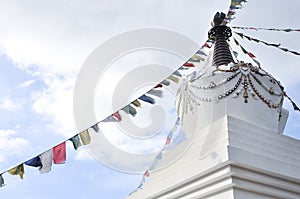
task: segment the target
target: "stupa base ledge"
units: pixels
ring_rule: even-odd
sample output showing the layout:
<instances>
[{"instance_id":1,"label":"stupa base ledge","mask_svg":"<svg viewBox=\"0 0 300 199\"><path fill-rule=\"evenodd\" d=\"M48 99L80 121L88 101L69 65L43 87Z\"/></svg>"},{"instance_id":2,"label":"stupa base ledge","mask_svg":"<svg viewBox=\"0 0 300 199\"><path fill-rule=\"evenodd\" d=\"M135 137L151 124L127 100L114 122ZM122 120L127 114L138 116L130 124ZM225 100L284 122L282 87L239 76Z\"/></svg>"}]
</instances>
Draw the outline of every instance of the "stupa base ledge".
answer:
<instances>
[{"instance_id":1,"label":"stupa base ledge","mask_svg":"<svg viewBox=\"0 0 300 199\"><path fill-rule=\"evenodd\" d=\"M300 198L300 141L275 132L269 131L254 124L227 115L210 125L210 129L217 130L214 127L222 126L216 134L207 134L205 141L215 139L217 134L216 144L209 151L206 155L199 159L204 142L200 140L203 139L203 132L207 132L206 128L200 131L194 142L185 155L172 165L160 170L151 173L150 177L145 183L143 189L136 192L129 196L130 199L152 198L167 199L177 199L182 198L186 199L203 198L226 199L261 199L282 198L286 199L293 198Z\"/></svg>"}]
</instances>

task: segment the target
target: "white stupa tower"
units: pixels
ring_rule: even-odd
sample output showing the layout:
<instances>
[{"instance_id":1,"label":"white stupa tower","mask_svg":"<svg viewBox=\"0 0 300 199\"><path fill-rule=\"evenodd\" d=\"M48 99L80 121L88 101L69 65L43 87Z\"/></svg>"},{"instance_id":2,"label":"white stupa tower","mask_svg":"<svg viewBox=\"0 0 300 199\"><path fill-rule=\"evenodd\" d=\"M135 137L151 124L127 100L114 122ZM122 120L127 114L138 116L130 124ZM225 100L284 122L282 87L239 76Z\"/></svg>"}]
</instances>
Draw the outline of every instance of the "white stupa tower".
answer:
<instances>
[{"instance_id":1,"label":"white stupa tower","mask_svg":"<svg viewBox=\"0 0 300 199\"><path fill-rule=\"evenodd\" d=\"M163 169L152 172L149 180L145 182L143 188L129 196L130 199L142 199L146 198L173 199L211 198L222 199L268 199L274 198L293 199L300 198L300 141L282 134L288 115L288 111L282 108L284 93L283 88L279 82L261 68L248 63L234 62L226 40L231 36L231 29L221 24L223 20L221 14L217 13L214 20L214 26L209 33L209 37L214 40L214 50L212 64L206 66L204 73L195 78L187 80L183 84L178 94L178 106L184 130L192 141L189 147L183 143L166 153L160 163L162 165L170 160L180 150L187 148L186 152L173 163Z\"/></svg>"}]
</instances>

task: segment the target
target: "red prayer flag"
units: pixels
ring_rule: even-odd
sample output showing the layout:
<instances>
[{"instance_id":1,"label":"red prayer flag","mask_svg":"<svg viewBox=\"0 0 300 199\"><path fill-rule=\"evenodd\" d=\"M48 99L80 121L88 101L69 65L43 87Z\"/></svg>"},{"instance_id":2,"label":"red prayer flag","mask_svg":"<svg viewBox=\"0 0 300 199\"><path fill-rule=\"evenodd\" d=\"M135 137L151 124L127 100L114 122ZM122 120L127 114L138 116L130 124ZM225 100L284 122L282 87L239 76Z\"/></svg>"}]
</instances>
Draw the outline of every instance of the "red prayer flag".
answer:
<instances>
[{"instance_id":1,"label":"red prayer flag","mask_svg":"<svg viewBox=\"0 0 300 199\"><path fill-rule=\"evenodd\" d=\"M255 55L250 52L246 53L252 58L256 58Z\"/></svg>"},{"instance_id":2,"label":"red prayer flag","mask_svg":"<svg viewBox=\"0 0 300 199\"><path fill-rule=\"evenodd\" d=\"M206 43L202 46L209 48L213 47L211 46L207 43Z\"/></svg>"},{"instance_id":3,"label":"red prayer flag","mask_svg":"<svg viewBox=\"0 0 300 199\"><path fill-rule=\"evenodd\" d=\"M167 138L165 145L169 145L171 141L171 139L169 138Z\"/></svg>"},{"instance_id":4,"label":"red prayer flag","mask_svg":"<svg viewBox=\"0 0 300 199\"><path fill-rule=\"evenodd\" d=\"M145 177L149 177L150 175L148 170L146 170L144 174Z\"/></svg>"},{"instance_id":5,"label":"red prayer flag","mask_svg":"<svg viewBox=\"0 0 300 199\"><path fill-rule=\"evenodd\" d=\"M183 66L188 67L195 67L193 63L189 63L187 62L183 64Z\"/></svg>"},{"instance_id":6,"label":"red prayer flag","mask_svg":"<svg viewBox=\"0 0 300 199\"><path fill-rule=\"evenodd\" d=\"M155 88L162 88L162 84L159 84L154 87Z\"/></svg>"},{"instance_id":7,"label":"red prayer flag","mask_svg":"<svg viewBox=\"0 0 300 199\"><path fill-rule=\"evenodd\" d=\"M64 142L54 147L53 148L53 160L55 164L64 164L66 160L66 142Z\"/></svg>"},{"instance_id":8,"label":"red prayer flag","mask_svg":"<svg viewBox=\"0 0 300 199\"><path fill-rule=\"evenodd\" d=\"M119 121L123 120L122 119L122 118L119 112L116 112L111 115L114 117Z\"/></svg>"}]
</instances>

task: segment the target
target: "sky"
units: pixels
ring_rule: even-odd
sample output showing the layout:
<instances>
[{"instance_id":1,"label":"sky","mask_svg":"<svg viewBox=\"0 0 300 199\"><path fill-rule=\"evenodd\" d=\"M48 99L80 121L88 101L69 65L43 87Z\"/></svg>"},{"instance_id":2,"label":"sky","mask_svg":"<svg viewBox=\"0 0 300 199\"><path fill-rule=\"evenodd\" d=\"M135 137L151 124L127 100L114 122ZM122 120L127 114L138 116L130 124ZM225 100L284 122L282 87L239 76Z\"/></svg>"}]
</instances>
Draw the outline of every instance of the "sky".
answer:
<instances>
[{"instance_id":1,"label":"sky","mask_svg":"<svg viewBox=\"0 0 300 199\"><path fill-rule=\"evenodd\" d=\"M87 57L95 48L108 39L120 33L140 28L160 28L176 31L192 39L201 45L206 39L211 20L216 11L228 12L229 0L209 0L204 1L194 0L172 0L167 1L151 0L129 0L125 1L111 0L90 0L86 1L72 0L45 0L41 1L33 0L14 0L8 1L0 0L0 153L0 172L8 169L37 155L73 135L77 132L73 119L72 98L76 77L80 68ZM24 180L20 180L17 176L4 175L7 185L0 189L0 198L71 198L75 199L88 198L111 198L115 199L124 198L139 184L142 175L127 174L108 168L92 158L83 147L76 151L72 149L71 143L67 143L67 163L62 165L54 165L51 172L42 175L34 168L26 167ZM236 19L229 25L280 28L300 28L298 17L299 1L289 0L282 2L269 0L255 1L249 0L242 10L238 11ZM236 36L246 49L255 54L264 69L271 73L284 85L288 95L300 104L300 74L298 70L300 63L300 56L286 53L274 48L252 43L242 40ZM292 50L300 51L299 33L270 32L264 31L244 31L245 34L270 42L277 43ZM291 105L285 101L284 107L290 111L290 116L284 134L296 138L300 139L300 113L293 111Z\"/></svg>"}]
</instances>

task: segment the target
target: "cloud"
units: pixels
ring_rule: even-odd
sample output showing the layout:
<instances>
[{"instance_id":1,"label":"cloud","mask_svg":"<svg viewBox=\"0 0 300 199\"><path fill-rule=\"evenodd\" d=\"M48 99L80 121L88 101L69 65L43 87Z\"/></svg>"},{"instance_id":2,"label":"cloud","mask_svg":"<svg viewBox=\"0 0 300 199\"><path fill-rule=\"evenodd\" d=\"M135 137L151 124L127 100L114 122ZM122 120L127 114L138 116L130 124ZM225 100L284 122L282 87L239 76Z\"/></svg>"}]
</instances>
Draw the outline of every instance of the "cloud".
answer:
<instances>
[{"instance_id":1,"label":"cloud","mask_svg":"<svg viewBox=\"0 0 300 199\"><path fill-rule=\"evenodd\" d=\"M30 86L34 83L35 83L35 80L28 80L21 83L22 84L17 85L17 88L26 88Z\"/></svg>"},{"instance_id":2,"label":"cloud","mask_svg":"<svg viewBox=\"0 0 300 199\"><path fill-rule=\"evenodd\" d=\"M15 112L21 109L22 108L22 104L19 102L8 99L3 99L1 100L0 101L0 109L1 109L11 112Z\"/></svg>"},{"instance_id":3,"label":"cloud","mask_svg":"<svg viewBox=\"0 0 300 199\"><path fill-rule=\"evenodd\" d=\"M32 98L34 102L32 107L35 112L39 114L43 115L49 118L51 122L50 126L54 132L62 135L68 137L75 134L74 124L73 119L73 106L72 102L73 92L72 87L73 79L59 79L51 78L46 80L46 81L50 86L46 89L41 90L34 93L33 94Z\"/></svg>"},{"instance_id":4,"label":"cloud","mask_svg":"<svg viewBox=\"0 0 300 199\"><path fill-rule=\"evenodd\" d=\"M7 157L17 155L22 154L22 151L27 150L28 150L30 144L28 140L25 139L17 136L17 132L11 129L0 129L0 152L0 162L4 162L7 158Z\"/></svg>"},{"instance_id":5,"label":"cloud","mask_svg":"<svg viewBox=\"0 0 300 199\"><path fill-rule=\"evenodd\" d=\"M205 40L210 21L216 10L228 10L228 2L211 1L204 4L194 0L187 2L176 0L171 4L155 0L150 2L134 1L129 2L113 0L104 0L100 1L92 0L85 2L65 0L59 1L53 1L47 0L42 2L32 1L23 1L12 0L1 4L0 10L1 14L0 23L2 30L0 34L0 51L8 55L13 61L17 67L42 80L46 86L33 94L33 110L37 113L48 118L55 132L65 136L69 136L75 133L73 121L72 100L72 94L77 73L80 67L86 58L99 44L115 35L128 30L147 27L154 27L170 29L180 32L201 42ZM298 63L293 66L291 62L296 63L295 57L285 56L280 62L267 56L268 61L262 60L268 66L285 66L284 70L280 67L273 67L270 71L288 84L292 84L299 81L299 73L295 73ZM14 111L20 110L21 105L11 100L4 103L3 109ZM239 24L249 24L249 21L262 22L261 20L254 20L255 15L248 18L239 14ZM19 85L19 87L30 86L33 82L29 80ZM256 8L256 4L249 2L247 6L251 14L251 4ZM265 47L259 54L260 61L265 53ZM263 21L265 23L274 21L272 17L272 21ZM284 16L280 19L286 21Z\"/></svg>"}]
</instances>

